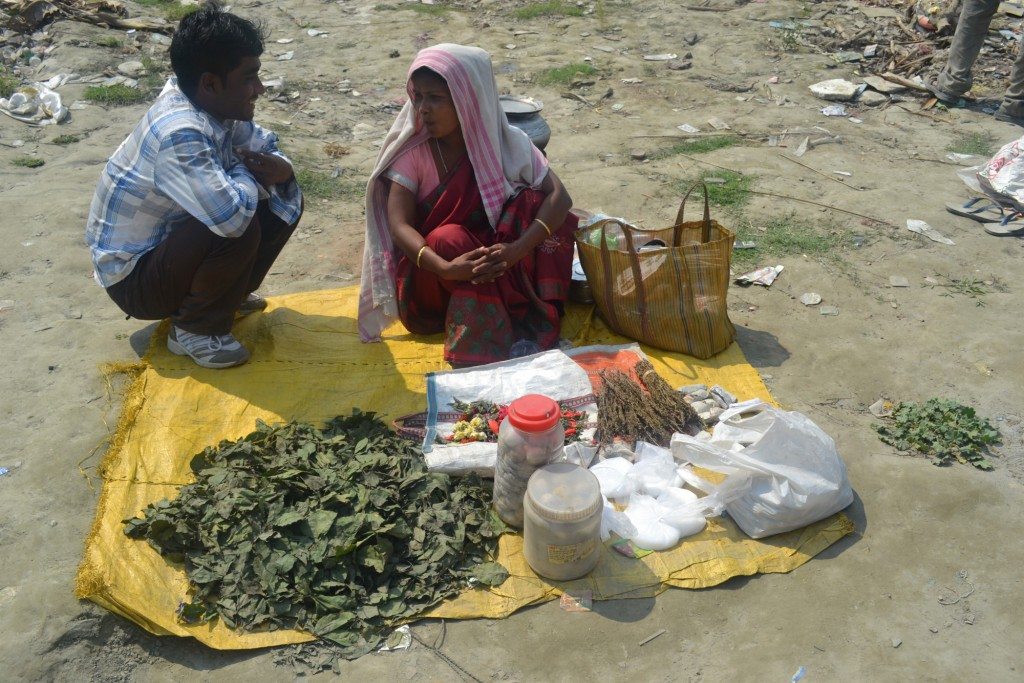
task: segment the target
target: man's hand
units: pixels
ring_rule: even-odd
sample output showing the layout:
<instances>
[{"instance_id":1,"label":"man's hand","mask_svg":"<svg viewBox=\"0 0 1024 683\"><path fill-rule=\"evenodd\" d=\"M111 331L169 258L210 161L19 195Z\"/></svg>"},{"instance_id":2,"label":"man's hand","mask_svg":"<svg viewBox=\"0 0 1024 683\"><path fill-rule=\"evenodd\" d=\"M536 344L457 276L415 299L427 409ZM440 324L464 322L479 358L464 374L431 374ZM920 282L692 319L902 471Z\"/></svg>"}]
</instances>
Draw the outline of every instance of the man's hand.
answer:
<instances>
[{"instance_id":1,"label":"man's hand","mask_svg":"<svg viewBox=\"0 0 1024 683\"><path fill-rule=\"evenodd\" d=\"M286 183L291 180L294 174L292 167L286 160L274 154L255 152L236 148L236 152L259 183L266 188L276 185Z\"/></svg>"}]
</instances>

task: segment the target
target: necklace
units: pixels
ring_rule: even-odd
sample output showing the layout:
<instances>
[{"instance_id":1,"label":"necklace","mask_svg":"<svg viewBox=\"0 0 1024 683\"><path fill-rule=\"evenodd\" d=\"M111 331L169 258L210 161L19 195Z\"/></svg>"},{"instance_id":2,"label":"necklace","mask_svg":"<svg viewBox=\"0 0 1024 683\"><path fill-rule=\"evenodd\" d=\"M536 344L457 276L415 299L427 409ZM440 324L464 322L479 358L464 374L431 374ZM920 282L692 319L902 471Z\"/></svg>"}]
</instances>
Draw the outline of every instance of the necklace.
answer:
<instances>
[{"instance_id":1,"label":"necklace","mask_svg":"<svg viewBox=\"0 0 1024 683\"><path fill-rule=\"evenodd\" d=\"M441 149L437 138L434 138L435 144L436 149L444 171L444 175L447 176L448 174L448 168L446 163L444 157L443 153Z\"/></svg>"}]
</instances>

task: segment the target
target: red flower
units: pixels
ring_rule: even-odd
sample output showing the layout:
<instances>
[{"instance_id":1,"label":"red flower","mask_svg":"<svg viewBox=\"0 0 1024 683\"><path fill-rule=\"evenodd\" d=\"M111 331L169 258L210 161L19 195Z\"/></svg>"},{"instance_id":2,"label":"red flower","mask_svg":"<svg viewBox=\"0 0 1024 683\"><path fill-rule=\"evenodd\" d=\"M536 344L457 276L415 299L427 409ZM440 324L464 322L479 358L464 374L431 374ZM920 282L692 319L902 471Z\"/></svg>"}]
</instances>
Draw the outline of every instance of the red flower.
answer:
<instances>
[{"instance_id":1,"label":"red flower","mask_svg":"<svg viewBox=\"0 0 1024 683\"><path fill-rule=\"evenodd\" d=\"M488 421L488 426L490 430L493 434L497 435L499 432L500 425L498 420L492 419Z\"/></svg>"}]
</instances>

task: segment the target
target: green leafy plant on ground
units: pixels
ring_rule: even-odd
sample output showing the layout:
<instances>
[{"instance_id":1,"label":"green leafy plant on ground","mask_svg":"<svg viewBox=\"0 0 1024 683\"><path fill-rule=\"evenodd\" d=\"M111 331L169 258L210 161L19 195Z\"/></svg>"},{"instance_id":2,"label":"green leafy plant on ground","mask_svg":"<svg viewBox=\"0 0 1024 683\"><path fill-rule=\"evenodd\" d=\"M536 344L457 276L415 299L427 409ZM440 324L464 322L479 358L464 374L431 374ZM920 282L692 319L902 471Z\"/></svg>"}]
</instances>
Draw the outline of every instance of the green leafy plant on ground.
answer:
<instances>
[{"instance_id":1,"label":"green leafy plant on ground","mask_svg":"<svg viewBox=\"0 0 1024 683\"><path fill-rule=\"evenodd\" d=\"M736 231L736 242L755 242L755 247L751 249L736 249L733 254L733 263L739 265L751 265L767 256L781 257L794 255L825 256L833 254L843 247L845 240L839 232L832 232L831 226L821 227L809 221L799 218L794 213L757 222L747 219L741 221Z\"/></svg>"},{"instance_id":2,"label":"green leafy plant on ground","mask_svg":"<svg viewBox=\"0 0 1024 683\"><path fill-rule=\"evenodd\" d=\"M117 84L106 86L99 85L86 88L83 99L94 102L119 106L135 104L144 101L148 95L142 90L122 84Z\"/></svg>"},{"instance_id":3,"label":"green leafy plant on ground","mask_svg":"<svg viewBox=\"0 0 1024 683\"><path fill-rule=\"evenodd\" d=\"M335 178L331 173L304 168L295 172L296 180L306 197L321 199L356 199L362 197L366 187L359 179Z\"/></svg>"},{"instance_id":4,"label":"green leafy plant on ground","mask_svg":"<svg viewBox=\"0 0 1024 683\"><path fill-rule=\"evenodd\" d=\"M10 163L14 166L28 168L37 168L44 165L45 161L36 157L24 155L12 159Z\"/></svg>"},{"instance_id":5,"label":"green leafy plant on ground","mask_svg":"<svg viewBox=\"0 0 1024 683\"><path fill-rule=\"evenodd\" d=\"M743 175L730 171L721 170L717 171L705 171L695 178L686 179L676 184L675 190L679 193L680 199L697 180L706 182L709 200L713 204L722 207L738 207L742 205L748 200L750 195L749 191L754 178L748 175ZM699 189L691 195L691 201L696 203L702 202L703 196ZM709 178L713 182L707 182Z\"/></svg>"},{"instance_id":6,"label":"green leafy plant on ground","mask_svg":"<svg viewBox=\"0 0 1024 683\"><path fill-rule=\"evenodd\" d=\"M76 143L81 140L80 136L73 134L64 134L55 137L50 141L54 144L61 145L67 145Z\"/></svg>"},{"instance_id":7,"label":"green leafy plant on ground","mask_svg":"<svg viewBox=\"0 0 1024 683\"><path fill-rule=\"evenodd\" d=\"M534 19L542 17L565 16L583 16L583 9L574 4L558 0L549 0L544 2L536 2L530 3L523 7L517 8L512 12L512 16L517 19L524 20Z\"/></svg>"},{"instance_id":8,"label":"green leafy plant on ground","mask_svg":"<svg viewBox=\"0 0 1024 683\"><path fill-rule=\"evenodd\" d=\"M140 517L124 520L126 536L145 541L171 562L182 562L190 585L190 601L179 606L179 619L190 624L218 619L230 628L252 631L301 628L340 646L339 655L353 659L376 649L389 629L474 585L499 586L509 576L504 567L492 561L505 526L491 509L491 487L476 476L455 477L428 471L417 444L397 436L373 413L355 413L332 420L322 429L296 422L272 427L258 421L256 431L237 441L225 441L194 456L190 465L196 482L181 487L175 500L162 500L147 506Z\"/></svg>"},{"instance_id":9,"label":"green leafy plant on ground","mask_svg":"<svg viewBox=\"0 0 1024 683\"><path fill-rule=\"evenodd\" d=\"M111 48L120 48L123 46L123 42L119 38L112 36L106 36L96 40L95 43L97 46Z\"/></svg>"},{"instance_id":10,"label":"green leafy plant on ground","mask_svg":"<svg viewBox=\"0 0 1024 683\"><path fill-rule=\"evenodd\" d=\"M931 398L923 404L909 403L900 403L885 423L872 425L881 440L899 450L915 452L934 458L934 464L941 466L950 465L955 461L984 470L993 470L992 464L984 457L989 445L1000 442L1000 434L987 419L978 417L974 409L947 399Z\"/></svg>"},{"instance_id":11,"label":"green leafy plant on ground","mask_svg":"<svg viewBox=\"0 0 1024 683\"><path fill-rule=\"evenodd\" d=\"M957 135L946 148L946 151L963 154L970 154L984 156L990 156L996 151L995 146L996 138L989 133L969 132L965 132Z\"/></svg>"},{"instance_id":12,"label":"green leafy plant on ground","mask_svg":"<svg viewBox=\"0 0 1024 683\"><path fill-rule=\"evenodd\" d=\"M712 136L690 139L679 142L670 147L657 150L649 156L653 159L660 159L682 154L703 154L737 145L742 141L738 137L729 135Z\"/></svg>"},{"instance_id":13,"label":"green leafy plant on ground","mask_svg":"<svg viewBox=\"0 0 1024 683\"><path fill-rule=\"evenodd\" d=\"M577 78L591 76L597 73L597 70L591 65L585 62L578 62L569 64L559 67L553 67L543 71L538 74L536 79L539 84L548 86L563 85L567 85Z\"/></svg>"},{"instance_id":14,"label":"green leafy plant on ground","mask_svg":"<svg viewBox=\"0 0 1024 683\"><path fill-rule=\"evenodd\" d=\"M19 86L19 82L18 78L8 72L2 67L0 67L0 97L6 98L11 96L15 90Z\"/></svg>"},{"instance_id":15,"label":"green leafy plant on ground","mask_svg":"<svg viewBox=\"0 0 1024 683\"><path fill-rule=\"evenodd\" d=\"M1004 292L1009 291L998 279L994 278L987 282L973 277L953 278L940 274L936 275L944 280L936 284L926 285L931 288L940 288L944 290L942 296L951 298L955 295L964 296L975 300L977 306L982 307L986 304L981 298L995 291Z\"/></svg>"}]
</instances>

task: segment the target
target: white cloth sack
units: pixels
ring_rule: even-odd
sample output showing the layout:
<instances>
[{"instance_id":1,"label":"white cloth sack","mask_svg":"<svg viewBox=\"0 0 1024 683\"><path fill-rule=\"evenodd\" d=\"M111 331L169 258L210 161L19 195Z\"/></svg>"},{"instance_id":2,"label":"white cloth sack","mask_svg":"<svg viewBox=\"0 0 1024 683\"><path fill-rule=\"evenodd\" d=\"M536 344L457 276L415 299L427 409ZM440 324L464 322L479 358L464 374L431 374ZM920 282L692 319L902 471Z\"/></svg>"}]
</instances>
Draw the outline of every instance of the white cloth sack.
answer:
<instances>
[{"instance_id":1,"label":"white cloth sack","mask_svg":"<svg viewBox=\"0 0 1024 683\"><path fill-rule=\"evenodd\" d=\"M732 406L722 414L709 442L680 434L673 435L671 446L674 458L710 470L725 473L727 480L717 486L709 486L685 468L679 472L687 482L703 489L715 489L727 512L744 532L753 538L761 538L803 527L842 510L853 501L853 492L848 480L845 466L832 438L801 413L782 411L757 399Z\"/></svg>"}]
</instances>

